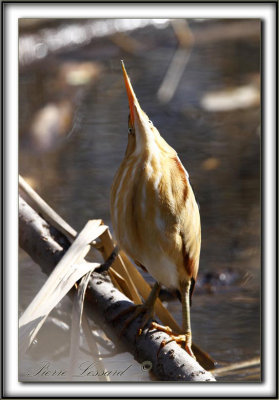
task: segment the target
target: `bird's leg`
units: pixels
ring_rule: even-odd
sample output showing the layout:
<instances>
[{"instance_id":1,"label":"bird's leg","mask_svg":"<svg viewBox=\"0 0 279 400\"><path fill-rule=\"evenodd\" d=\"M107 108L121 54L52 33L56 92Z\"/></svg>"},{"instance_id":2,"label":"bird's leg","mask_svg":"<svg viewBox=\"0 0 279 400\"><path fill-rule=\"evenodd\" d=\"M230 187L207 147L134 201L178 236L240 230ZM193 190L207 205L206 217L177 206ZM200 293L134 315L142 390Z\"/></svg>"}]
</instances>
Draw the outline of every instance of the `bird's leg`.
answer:
<instances>
[{"instance_id":1,"label":"bird's leg","mask_svg":"<svg viewBox=\"0 0 279 400\"><path fill-rule=\"evenodd\" d=\"M159 295L161 285L157 282L156 281L146 301L143 305L145 309L144 314L142 325L140 329L139 335L140 333L141 335L142 330L153 317L154 313L154 308L156 300Z\"/></svg>"},{"instance_id":2,"label":"bird's leg","mask_svg":"<svg viewBox=\"0 0 279 400\"><path fill-rule=\"evenodd\" d=\"M183 320L182 324L183 328L183 332L185 332L185 348L188 353L194 358L195 358L191 348L192 344L191 322L190 319L190 290L191 282L190 280L185 283L184 281L181 285L182 307L182 316Z\"/></svg>"},{"instance_id":3,"label":"bird's leg","mask_svg":"<svg viewBox=\"0 0 279 400\"><path fill-rule=\"evenodd\" d=\"M182 319L183 317L182 325L184 334L175 335L170 327L166 326L166 327L160 325L152 321L152 328L162 331L170 335L170 340L162 341L157 354L159 354L160 350L166 345L171 342L174 341L184 347L187 352L195 359L195 357L191 347L192 345L192 339L190 317L190 291L191 281L181 283Z\"/></svg>"},{"instance_id":4,"label":"bird's leg","mask_svg":"<svg viewBox=\"0 0 279 400\"><path fill-rule=\"evenodd\" d=\"M146 301L142 304L138 305L134 305L124 310L113 319L113 321L133 310L133 314L126 320L122 329L120 333L120 337L130 324L134 320L141 314L143 314L143 319L140 326L138 333L141 334L144 328L152 318L154 313L154 308L155 302L159 294L160 290L160 284L156 282L153 287Z\"/></svg>"}]
</instances>

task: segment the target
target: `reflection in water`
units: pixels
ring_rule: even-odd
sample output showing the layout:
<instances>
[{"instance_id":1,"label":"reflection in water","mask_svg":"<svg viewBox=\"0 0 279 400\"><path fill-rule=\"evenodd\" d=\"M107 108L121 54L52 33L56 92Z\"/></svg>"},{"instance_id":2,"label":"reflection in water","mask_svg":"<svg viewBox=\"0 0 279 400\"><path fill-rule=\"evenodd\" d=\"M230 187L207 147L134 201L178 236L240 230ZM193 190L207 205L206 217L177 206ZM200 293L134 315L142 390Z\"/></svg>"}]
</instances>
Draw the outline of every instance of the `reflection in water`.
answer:
<instances>
[{"instance_id":1,"label":"reflection in water","mask_svg":"<svg viewBox=\"0 0 279 400\"><path fill-rule=\"evenodd\" d=\"M92 39L109 36L119 32L126 32L152 25L158 27L165 27L168 23L168 19L108 19L106 20L75 20L71 23L63 23L51 28L45 28L31 35L22 35L19 40L19 62L23 65L27 65L36 60L42 59L53 52L68 48L79 47L88 44ZM22 20L22 25L29 28L31 20Z\"/></svg>"},{"instance_id":2,"label":"reflection in water","mask_svg":"<svg viewBox=\"0 0 279 400\"><path fill-rule=\"evenodd\" d=\"M251 85L247 85L224 91L212 93L207 93L202 99L201 103L205 110L210 111L228 111L236 109L245 109L251 107L256 106L260 104L260 96L259 89Z\"/></svg>"},{"instance_id":3,"label":"reflection in water","mask_svg":"<svg viewBox=\"0 0 279 400\"><path fill-rule=\"evenodd\" d=\"M143 107L168 143L176 149L182 162L186 166L200 208L202 225L202 248L199 278L193 299L193 334L195 341L221 363L233 362L252 358L260 354L260 176L260 131L259 76L260 22L254 20L228 21L208 20L202 21L188 20L194 42L190 57L171 100L161 104L156 95L164 79L178 44L177 36L171 24L162 24L159 31L153 23L130 32L129 47L135 42L144 44L127 53L127 47L119 45L119 37L105 36L86 41L86 46L68 44L55 53L41 52L44 61L31 64L32 58L28 59L29 66L20 69L19 160L20 172L24 177L28 177L42 197L78 231L90 218L101 218L110 225L109 204L109 193L114 174L123 157L127 140L127 121L128 107L119 60L124 59L136 92ZM45 278L38 268L20 251L20 310L24 309L33 297ZM127 380L150 380L148 373L144 375L129 355L123 354L105 361L109 367L134 363ZM25 39L44 36L46 41L53 29L57 32L71 26L58 21L51 31L45 28L23 36ZM71 307L69 299L64 299L54 317L70 324ZM47 114L66 122L61 130L56 130L57 135L51 136L52 130L44 119ZM34 132L41 133L46 130L52 144L40 147L34 144ZM67 365L67 345L59 347L60 354L54 354L58 347L52 347L52 356ZM180 304L176 301L168 301L168 307L180 323ZM21 57L26 61L29 54L20 40ZM44 346L45 327L38 339L37 348ZM88 360L86 345L82 342L81 359ZM96 21L78 21L77 25L84 28ZM31 351L24 362L33 364ZM243 376L235 374L232 380L244 380ZM259 372L251 379L259 380ZM67 112L65 117L60 107ZM51 345L47 352L51 356Z\"/></svg>"},{"instance_id":4,"label":"reflection in water","mask_svg":"<svg viewBox=\"0 0 279 400\"><path fill-rule=\"evenodd\" d=\"M72 118L73 112L72 107L72 103L65 100L59 103L49 103L40 109L35 115L30 127L30 137L32 141L32 145L37 152L50 150L53 145L57 145L61 139L59 139L70 131L72 124Z\"/></svg>"}]
</instances>

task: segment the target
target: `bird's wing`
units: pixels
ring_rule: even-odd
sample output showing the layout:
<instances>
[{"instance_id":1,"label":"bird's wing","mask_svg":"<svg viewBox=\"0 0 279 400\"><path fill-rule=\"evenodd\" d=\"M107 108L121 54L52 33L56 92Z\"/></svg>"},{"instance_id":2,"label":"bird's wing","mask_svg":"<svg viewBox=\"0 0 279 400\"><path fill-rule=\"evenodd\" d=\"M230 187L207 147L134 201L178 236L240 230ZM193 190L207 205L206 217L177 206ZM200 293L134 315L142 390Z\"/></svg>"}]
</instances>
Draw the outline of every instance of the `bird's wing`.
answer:
<instances>
[{"instance_id":1,"label":"bird's wing","mask_svg":"<svg viewBox=\"0 0 279 400\"><path fill-rule=\"evenodd\" d=\"M201 242L201 230L199 209L195 199L195 197L189 181L188 175L178 157L174 159L174 162L172 168L172 174L171 185L172 183L173 198L175 202L176 213L178 218L179 230L181 241L181 249L183 257L183 266L188 276L196 280L199 266L199 262Z\"/></svg>"}]
</instances>

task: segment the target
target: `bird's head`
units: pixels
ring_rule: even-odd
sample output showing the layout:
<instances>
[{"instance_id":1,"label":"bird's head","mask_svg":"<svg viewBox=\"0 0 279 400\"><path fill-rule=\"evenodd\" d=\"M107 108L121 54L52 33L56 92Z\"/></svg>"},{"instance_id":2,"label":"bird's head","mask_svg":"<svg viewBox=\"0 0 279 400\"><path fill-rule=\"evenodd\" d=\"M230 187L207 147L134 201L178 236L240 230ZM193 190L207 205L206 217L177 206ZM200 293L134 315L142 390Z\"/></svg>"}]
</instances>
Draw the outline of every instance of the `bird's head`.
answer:
<instances>
[{"instance_id":1,"label":"bird's head","mask_svg":"<svg viewBox=\"0 0 279 400\"><path fill-rule=\"evenodd\" d=\"M166 143L161 137L158 131L150 120L146 114L141 108L138 101L125 68L123 60L122 63L122 67L126 89L127 91L129 106L130 111L128 121L128 131L129 135L127 151L128 155L135 152L137 153L141 153L149 150L160 142L164 141L163 142L169 147Z\"/></svg>"}]
</instances>

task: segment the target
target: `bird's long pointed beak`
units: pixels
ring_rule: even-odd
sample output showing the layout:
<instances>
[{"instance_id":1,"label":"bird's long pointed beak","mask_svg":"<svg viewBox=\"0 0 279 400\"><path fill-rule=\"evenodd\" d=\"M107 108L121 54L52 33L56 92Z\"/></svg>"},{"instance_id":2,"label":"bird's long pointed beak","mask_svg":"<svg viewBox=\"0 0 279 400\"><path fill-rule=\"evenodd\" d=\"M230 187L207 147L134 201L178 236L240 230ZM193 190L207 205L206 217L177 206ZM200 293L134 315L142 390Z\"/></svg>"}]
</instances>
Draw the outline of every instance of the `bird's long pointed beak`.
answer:
<instances>
[{"instance_id":1,"label":"bird's long pointed beak","mask_svg":"<svg viewBox=\"0 0 279 400\"><path fill-rule=\"evenodd\" d=\"M125 66L123 60L121 60L122 67L124 78L124 80L127 92L129 105L130 110L131 122L134 127L134 121L135 117L134 112L134 106L135 104L139 105L139 104L133 89L128 75L126 71Z\"/></svg>"}]
</instances>

